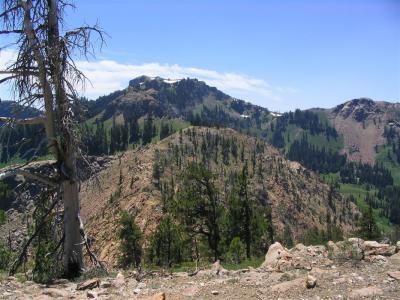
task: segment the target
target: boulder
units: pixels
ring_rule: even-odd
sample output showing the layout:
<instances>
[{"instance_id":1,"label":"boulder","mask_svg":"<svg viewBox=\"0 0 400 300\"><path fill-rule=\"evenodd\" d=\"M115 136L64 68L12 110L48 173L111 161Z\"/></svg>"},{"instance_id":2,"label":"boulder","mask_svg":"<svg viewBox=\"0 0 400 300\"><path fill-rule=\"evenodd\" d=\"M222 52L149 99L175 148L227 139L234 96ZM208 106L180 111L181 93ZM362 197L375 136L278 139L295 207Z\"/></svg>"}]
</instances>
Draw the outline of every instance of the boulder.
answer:
<instances>
[{"instance_id":1,"label":"boulder","mask_svg":"<svg viewBox=\"0 0 400 300\"><path fill-rule=\"evenodd\" d=\"M396 253L399 252L400 252L400 241L397 241L396 246Z\"/></svg>"},{"instance_id":2,"label":"boulder","mask_svg":"<svg viewBox=\"0 0 400 300\"><path fill-rule=\"evenodd\" d=\"M266 255L264 263L262 265L263 268L266 268L272 270L277 270L282 271L286 269L291 266L292 255L290 254L286 248L282 246L279 242L276 242L270 246Z\"/></svg>"},{"instance_id":3,"label":"boulder","mask_svg":"<svg viewBox=\"0 0 400 300\"><path fill-rule=\"evenodd\" d=\"M375 241L366 241L363 243L363 247L365 256L373 255L377 255L390 256L396 253L396 246L391 246L388 244L382 244Z\"/></svg>"},{"instance_id":4,"label":"boulder","mask_svg":"<svg viewBox=\"0 0 400 300\"><path fill-rule=\"evenodd\" d=\"M93 289L100 286L100 279L98 278L92 278L94 279L90 279L78 284L76 289L79 290Z\"/></svg>"},{"instance_id":5,"label":"boulder","mask_svg":"<svg viewBox=\"0 0 400 300\"><path fill-rule=\"evenodd\" d=\"M317 281L316 277L312 276L313 275L308 275L305 282L306 288L310 289L315 287L317 283Z\"/></svg>"}]
</instances>

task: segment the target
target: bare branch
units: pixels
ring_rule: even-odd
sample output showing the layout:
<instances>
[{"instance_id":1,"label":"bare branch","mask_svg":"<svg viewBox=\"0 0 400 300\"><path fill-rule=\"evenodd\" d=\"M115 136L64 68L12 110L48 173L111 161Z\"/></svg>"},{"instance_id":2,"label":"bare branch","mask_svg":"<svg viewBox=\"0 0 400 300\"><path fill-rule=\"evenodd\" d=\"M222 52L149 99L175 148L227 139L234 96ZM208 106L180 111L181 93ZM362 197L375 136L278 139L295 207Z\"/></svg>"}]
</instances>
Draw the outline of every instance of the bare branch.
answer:
<instances>
[{"instance_id":1,"label":"bare branch","mask_svg":"<svg viewBox=\"0 0 400 300\"><path fill-rule=\"evenodd\" d=\"M10 169L0 173L0 180L15 176L20 175L33 180L52 187L57 187L58 183L49 179L22 169L15 168L17 169Z\"/></svg>"},{"instance_id":2,"label":"bare branch","mask_svg":"<svg viewBox=\"0 0 400 300\"><path fill-rule=\"evenodd\" d=\"M0 122L7 123L11 123L21 125L31 125L44 124L46 120L47 119L43 116L39 116L41 117L30 118L22 119L18 119L7 117L0 117Z\"/></svg>"},{"instance_id":3,"label":"bare branch","mask_svg":"<svg viewBox=\"0 0 400 300\"><path fill-rule=\"evenodd\" d=\"M27 70L9 69L11 70L0 70L0 75L10 74L17 75L23 75L27 76L28 75L32 75L36 76L40 73L36 72Z\"/></svg>"},{"instance_id":4,"label":"bare branch","mask_svg":"<svg viewBox=\"0 0 400 300\"><path fill-rule=\"evenodd\" d=\"M15 29L16 30L2 30L1 29L0 34L19 34L23 33L23 30L19 30Z\"/></svg>"},{"instance_id":5,"label":"bare branch","mask_svg":"<svg viewBox=\"0 0 400 300\"><path fill-rule=\"evenodd\" d=\"M23 247L22 251L18 257L14 262L11 267L9 273L10 275L14 275L16 271L21 265L26 258L28 249L33 240L34 240L39 233L40 231L47 222L47 217L55 207L59 200L58 196L53 202L50 207L44 215L40 224L35 228L35 232L32 234Z\"/></svg>"},{"instance_id":6,"label":"bare branch","mask_svg":"<svg viewBox=\"0 0 400 300\"><path fill-rule=\"evenodd\" d=\"M0 14L0 18L4 18L8 16L8 14L9 14L14 11L21 8L21 6L19 5L12 7L6 10Z\"/></svg>"}]
</instances>

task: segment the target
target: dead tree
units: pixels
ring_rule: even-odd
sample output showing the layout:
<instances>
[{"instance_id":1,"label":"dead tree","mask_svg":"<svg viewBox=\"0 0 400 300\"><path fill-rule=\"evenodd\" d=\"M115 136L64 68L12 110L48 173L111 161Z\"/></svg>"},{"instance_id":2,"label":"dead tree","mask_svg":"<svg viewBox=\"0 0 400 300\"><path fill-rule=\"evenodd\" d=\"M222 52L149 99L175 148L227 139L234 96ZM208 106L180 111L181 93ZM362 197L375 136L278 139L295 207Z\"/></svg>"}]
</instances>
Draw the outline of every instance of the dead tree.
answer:
<instances>
[{"instance_id":1,"label":"dead tree","mask_svg":"<svg viewBox=\"0 0 400 300\"><path fill-rule=\"evenodd\" d=\"M16 51L16 59L4 70L0 70L0 83L7 83L12 84L15 98L21 105L38 107L42 109L43 115L36 118L26 119L0 118L0 122L12 122L18 124L43 124L46 134L47 145L50 153L54 156L56 163L57 176L53 178L45 178L38 174L32 174L21 167L8 170L0 174L0 179L19 174L56 189L64 206L63 266L65 275L72 276L79 274L84 268L83 255L83 247L84 243L82 231L82 224L80 219L79 182L77 167L77 159L80 154L75 111L79 101L76 89L84 86L85 76L77 68L74 62L74 57L82 56L86 57L93 54L94 45L91 40L92 34L98 34L96 43L103 44L103 33L97 25L92 27L86 26L69 31L64 28L63 16L65 9L73 5L67 0L2 0L2 11L0 15L0 34L12 40L11 49Z\"/></svg>"}]
</instances>

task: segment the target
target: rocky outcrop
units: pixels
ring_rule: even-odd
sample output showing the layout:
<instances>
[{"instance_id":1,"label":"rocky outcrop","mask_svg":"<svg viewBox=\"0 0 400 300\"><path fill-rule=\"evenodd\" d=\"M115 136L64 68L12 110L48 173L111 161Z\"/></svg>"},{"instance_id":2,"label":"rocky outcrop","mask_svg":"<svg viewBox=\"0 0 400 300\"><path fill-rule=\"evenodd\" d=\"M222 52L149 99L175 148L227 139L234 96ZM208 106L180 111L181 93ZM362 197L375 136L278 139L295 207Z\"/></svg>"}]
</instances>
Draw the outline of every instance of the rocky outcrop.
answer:
<instances>
[{"instance_id":1,"label":"rocky outcrop","mask_svg":"<svg viewBox=\"0 0 400 300\"><path fill-rule=\"evenodd\" d=\"M276 242L270 246L267 253L265 257L265 260L262 266L264 268L271 270L276 270L283 271L291 266L292 256L285 247L284 247L278 242Z\"/></svg>"},{"instance_id":2,"label":"rocky outcrop","mask_svg":"<svg viewBox=\"0 0 400 300\"><path fill-rule=\"evenodd\" d=\"M364 255L366 256L379 255L386 256L390 256L396 253L396 246L392 246L388 244L382 244L375 241L366 241L363 243L364 251Z\"/></svg>"},{"instance_id":3,"label":"rocky outcrop","mask_svg":"<svg viewBox=\"0 0 400 300\"><path fill-rule=\"evenodd\" d=\"M394 255L398 251L396 246L393 246L388 244L380 243L376 241L365 241L359 238L350 238L346 241L340 241L335 243L331 241L327 243L327 246L330 257L337 258L349 259L364 260L372 262L386 261L388 259L384 258Z\"/></svg>"},{"instance_id":4,"label":"rocky outcrop","mask_svg":"<svg viewBox=\"0 0 400 300\"><path fill-rule=\"evenodd\" d=\"M396 246L392 246L388 244L379 243L375 241L365 241L359 238L349 238L348 240L336 242L329 241L326 246L322 245L312 246L305 246L302 244L298 244L290 250L287 249L278 242L271 245L268 250L262 267L269 271L283 272L289 270L296 269L311 270L316 266L328 266L333 264L332 259L351 260L363 260L372 263L387 263L388 261L400 264L400 252L396 254Z\"/></svg>"},{"instance_id":5,"label":"rocky outcrop","mask_svg":"<svg viewBox=\"0 0 400 300\"><path fill-rule=\"evenodd\" d=\"M278 241L270 246L266 255L264 263L263 262L262 267L269 271L283 272L288 270L299 269L311 271L314 265L329 265L332 263L328 257L326 247L321 245L317 246L307 246L307 247L302 244L297 244L293 249L289 250L283 247Z\"/></svg>"}]
</instances>

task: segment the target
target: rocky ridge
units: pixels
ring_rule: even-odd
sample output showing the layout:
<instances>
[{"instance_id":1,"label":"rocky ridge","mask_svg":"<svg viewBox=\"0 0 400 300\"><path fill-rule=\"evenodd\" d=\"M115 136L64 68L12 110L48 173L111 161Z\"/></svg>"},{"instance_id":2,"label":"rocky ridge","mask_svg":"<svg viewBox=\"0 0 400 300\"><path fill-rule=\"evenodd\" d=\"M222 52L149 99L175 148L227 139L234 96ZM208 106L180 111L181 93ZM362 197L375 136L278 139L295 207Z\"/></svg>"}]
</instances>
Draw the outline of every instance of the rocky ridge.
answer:
<instances>
[{"instance_id":1,"label":"rocky ridge","mask_svg":"<svg viewBox=\"0 0 400 300\"><path fill-rule=\"evenodd\" d=\"M271 245L266 255L264 263L258 268L249 268L232 271L224 269L218 261L209 268L190 273L185 272L171 273L163 271L138 273L137 271L121 272L115 276L97 277L77 283L64 280L57 281L50 285L41 285L28 281L22 283L12 276L0 280L0 298L5 299L128 299L157 300L178 299L397 299L400 292L400 242L395 245L381 244L374 241L364 241L355 237L338 243L330 242L326 245L306 246L299 244L290 250L277 243Z\"/></svg>"},{"instance_id":2,"label":"rocky ridge","mask_svg":"<svg viewBox=\"0 0 400 300\"><path fill-rule=\"evenodd\" d=\"M248 156L261 141L229 129L212 129L200 127L194 127L183 130L182 134L175 134L161 141L157 144L126 152L99 173L97 178L101 190L92 185L93 181L89 181L84 184L81 191L82 205L81 213L86 229L101 260L107 262L109 266L116 266L119 254L119 242L115 233L117 229L121 211L135 212L136 221L146 237L151 235L162 217L162 204L160 190L156 187L152 176L155 153L159 155L161 160L164 160L163 153L170 153L171 145L179 145L183 149L194 149L193 143L187 134L194 131L199 138L206 135L235 139L238 146L243 145ZM345 200L337 193L330 193L329 186L323 183L317 175L303 168L300 164L284 159L279 152L266 143L263 152L259 155L263 169L263 176L261 182L255 177L250 180L250 192L262 191L263 184L268 192L268 196L266 200L272 209L272 221L277 235L283 233L285 227L289 227L293 235L294 240L299 240L306 230L316 227L322 229L326 228L325 216L329 213L343 232L350 232L355 230L353 219L359 212L353 203ZM227 166L222 163L210 166L217 177L216 182L221 181L219 186L223 186L224 174L229 174L232 170L241 168L239 159L237 163ZM160 176L166 180L174 179L178 185L179 172L172 163L163 168L168 171ZM331 196L335 207L335 211L330 207L329 200ZM181 158L186 161L190 159L190 156ZM221 194L224 188L220 188Z\"/></svg>"}]
</instances>

